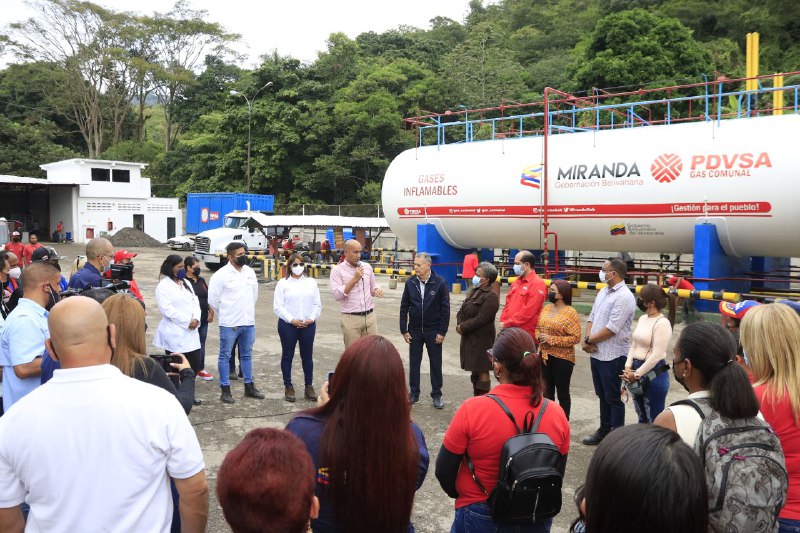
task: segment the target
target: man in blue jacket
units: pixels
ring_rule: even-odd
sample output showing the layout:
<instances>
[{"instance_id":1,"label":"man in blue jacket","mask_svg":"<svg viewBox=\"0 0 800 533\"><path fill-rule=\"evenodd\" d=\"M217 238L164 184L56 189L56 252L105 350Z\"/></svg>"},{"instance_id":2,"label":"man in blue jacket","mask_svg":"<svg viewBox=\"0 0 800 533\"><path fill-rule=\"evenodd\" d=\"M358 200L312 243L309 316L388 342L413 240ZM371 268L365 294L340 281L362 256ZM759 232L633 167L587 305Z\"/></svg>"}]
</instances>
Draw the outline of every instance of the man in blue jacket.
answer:
<instances>
[{"instance_id":1,"label":"man in blue jacket","mask_svg":"<svg viewBox=\"0 0 800 533\"><path fill-rule=\"evenodd\" d=\"M449 294L445 279L431 271L431 256L423 252L418 252L414 261L416 276L409 278L406 282L400 306L400 330L409 346L410 364L409 376L410 386L410 403L418 403L420 391L420 367L422 360L423 345L427 350L430 366L433 406L441 410L444 406L441 389L443 384L442 369L442 347L450 320L450 309Z\"/></svg>"}]
</instances>

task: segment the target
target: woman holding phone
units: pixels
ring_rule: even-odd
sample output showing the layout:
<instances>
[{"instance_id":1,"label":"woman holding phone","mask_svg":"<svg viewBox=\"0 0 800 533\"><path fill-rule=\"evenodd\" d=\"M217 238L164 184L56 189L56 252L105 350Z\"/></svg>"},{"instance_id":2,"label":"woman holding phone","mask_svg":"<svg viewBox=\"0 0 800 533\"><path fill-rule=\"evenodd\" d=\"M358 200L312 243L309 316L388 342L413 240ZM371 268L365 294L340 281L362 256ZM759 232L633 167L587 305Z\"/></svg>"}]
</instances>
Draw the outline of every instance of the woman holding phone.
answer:
<instances>
[{"instance_id":1,"label":"woman holding phone","mask_svg":"<svg viewBox=\"0 0 800 533\"><path fill-rule=\"evenodd\" d=\"M315 280L306 276L304 259L300 254L294 253L289 256L286 267L286 277L280 280L275 289L273 304L274 311L278 318L278 331L282 348L281 367L285 389L285 401L292 402L296 400L292 379L292 363L296 347L299 342L305 385L304 398L315 402L317 396L313 386L313 346L316 328L316 322L321 312L322 307L319 289Z\"/></svg>"}]
</instances>

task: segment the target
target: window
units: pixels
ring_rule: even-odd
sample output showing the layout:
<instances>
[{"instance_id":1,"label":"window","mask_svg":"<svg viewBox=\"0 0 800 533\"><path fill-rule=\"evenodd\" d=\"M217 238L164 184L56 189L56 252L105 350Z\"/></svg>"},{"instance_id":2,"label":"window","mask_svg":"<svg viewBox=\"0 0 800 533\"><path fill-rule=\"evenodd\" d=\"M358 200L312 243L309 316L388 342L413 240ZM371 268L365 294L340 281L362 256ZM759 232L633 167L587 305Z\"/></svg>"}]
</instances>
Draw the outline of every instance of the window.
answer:
<instances>
[{"instance_id":1,"label":"window","mask_svg":"<svg viewBox=\"0 0 800 533\"><path fill-rule=\"evenodd\" d=\"M130 170L124 169L114 169L112 173L112 181L122 183L130 183Z\"/></svg>"},{"instance_id":2,"label":"window","mask_svg":"<svg viewBox=\"0 0 800 533\"><path fill-rule=\"evenodd\" d=\"M110 170L101 168L91 168L91 181L99 181L110 182Z\"/></svg>"}]
</instances>

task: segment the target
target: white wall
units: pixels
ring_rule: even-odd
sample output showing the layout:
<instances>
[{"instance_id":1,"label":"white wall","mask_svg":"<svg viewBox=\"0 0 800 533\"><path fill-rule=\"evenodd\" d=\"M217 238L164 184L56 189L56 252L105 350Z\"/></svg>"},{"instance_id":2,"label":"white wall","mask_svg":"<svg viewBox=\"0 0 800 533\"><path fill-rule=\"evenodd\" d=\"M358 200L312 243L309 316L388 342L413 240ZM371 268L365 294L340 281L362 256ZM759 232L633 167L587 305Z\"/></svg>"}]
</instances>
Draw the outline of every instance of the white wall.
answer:
<instances>
[{"instance_id":1,"label":"white wall","mask_svg":"<svg viewBox=\"0 0 800 533\"><path fill-rule=\"evenodd\" d=\"M50 220L51 232L55 230L56 225L63 220L65 232L71 232L74 240L76 237L76 228L78 227L77 204L77 187L73 186L49 186L49 192Z\"/></svg>"},{"instance_id":2,"label":"white wall","mask_svg":"<svg viewBox=\"0 0 800 533\"><path fill-rule=\"evenodd\" d=\"M182 234L183 230L182 213L178 206L178 198L151 198L146 200L110 198L79 198L78 203L78 229L75 234L75 242L87 242L87 230L92 229L94 237L99 237L104 235L111 236L121 229L127 227L134 227L134 215L144 215L144 232L162 243L167 241L168 218L175 218L176 235Z\"/></svg>"}]
</instances>

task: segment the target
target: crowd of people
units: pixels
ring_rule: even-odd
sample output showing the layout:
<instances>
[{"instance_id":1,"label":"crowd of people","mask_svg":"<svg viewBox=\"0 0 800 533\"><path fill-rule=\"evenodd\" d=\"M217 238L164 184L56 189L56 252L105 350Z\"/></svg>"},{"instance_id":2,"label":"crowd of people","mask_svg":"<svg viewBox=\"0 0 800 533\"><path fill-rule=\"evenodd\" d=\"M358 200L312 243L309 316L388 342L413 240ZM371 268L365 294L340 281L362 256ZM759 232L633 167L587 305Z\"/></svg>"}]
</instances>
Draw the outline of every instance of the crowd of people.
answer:
<instances>
[{"instance_id":1,"label":"crowd of people","mask_svg":"<svg viewBox=\"0 0 800 533\"><path fill-rule=\"evenodd\" d=\"M521 250L514 258L514 280L501 306L495 265L471 259L470 288L455 315L461 369L469 373L473 395L456 408L436 457L435 476L444 494L455 501L451 532L548 532L558 512L574 514L573 532L667 531L797 531L800 526L800 317L790 305L722 304L723 326L700 320L684 326L669 355L677 302L655 283L642 286L635 295L626 284L627 264L613 257L598 272L602 283L583 331L568 281L554 279L549 286L535 273L533 253ZM152 342L164 355L148 356L144 300L112 265L131 265L134 255L99 237L86 244L86 263L66 281L53 252L40 246L18 256L11 247L0 253L0 280L3 298L0 344L4 413L0 420L0 531L84 531L110 524L127 531L205 531L209 493L202 451L187 415L196 406L195 379L215 379L204 367L208 326L216 321L219 328L218 376L221 403L234 403L231 364L238 349L244 397L265 399L254 383L253 354L259 286L240 242L226 247L227 263L205 282L196 258L169 254L163 261L154 297L161 317ZM428 474L430 455L423 430L410 417L420 398L422 353L428 353L432 407L444 408L442 358L451 317L450 294L429 253L418 252L400 300L399 331L408 346L408 379L398 349L378 332L374 299L384 295L358 241L346 241L342 261L331 270L330 291L339 308L344 351L318 392L314 386L314 340L322 308L320 291L301 254L290 253L274 295L285 402L296 402L291 370L298 346L304 382L303 398L317 404L296 414L284 429L255 429L227 454L219 470L215 492L232 531L411 532L414 497ZM598 408L598 427L582 444L597 447L571 512L562 506L562 483L572 442L570 384L579 348L588 356ZM666 406L671 375L689 393L686 399ZM625 397L631 398L639 424L625 426ZM13 310L7 303L18 292Z\"/></svg>"}]
</instances>

